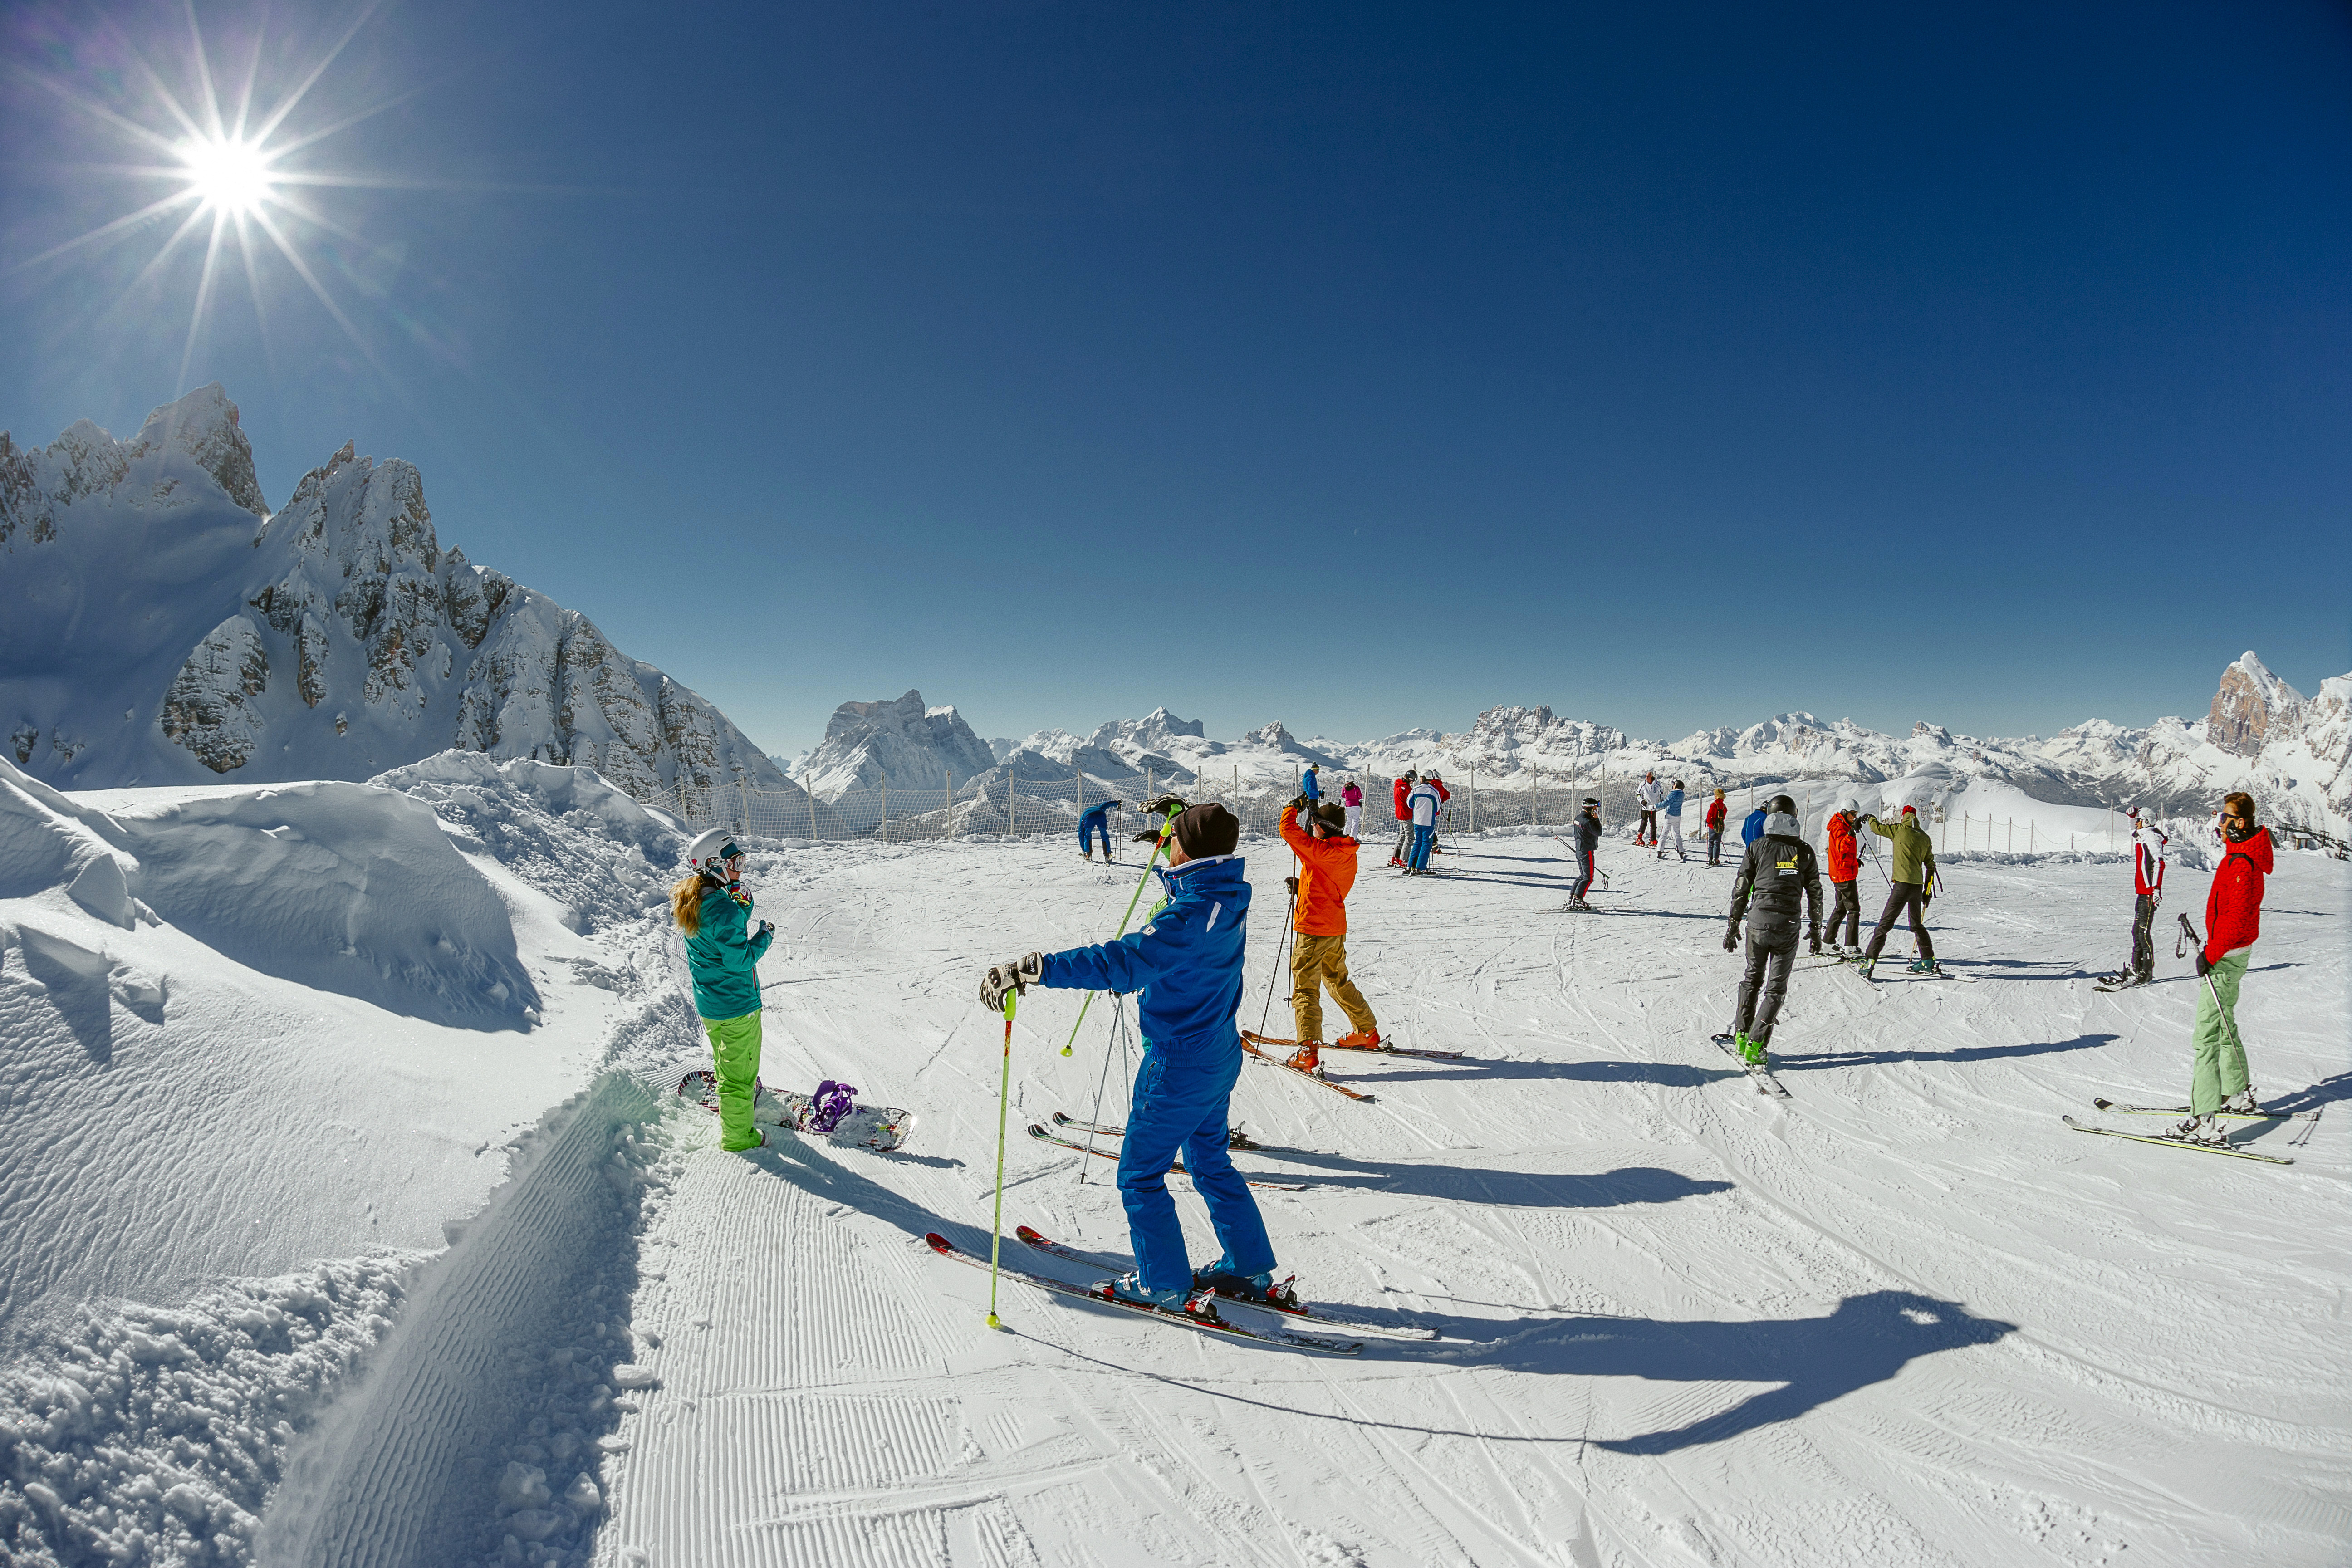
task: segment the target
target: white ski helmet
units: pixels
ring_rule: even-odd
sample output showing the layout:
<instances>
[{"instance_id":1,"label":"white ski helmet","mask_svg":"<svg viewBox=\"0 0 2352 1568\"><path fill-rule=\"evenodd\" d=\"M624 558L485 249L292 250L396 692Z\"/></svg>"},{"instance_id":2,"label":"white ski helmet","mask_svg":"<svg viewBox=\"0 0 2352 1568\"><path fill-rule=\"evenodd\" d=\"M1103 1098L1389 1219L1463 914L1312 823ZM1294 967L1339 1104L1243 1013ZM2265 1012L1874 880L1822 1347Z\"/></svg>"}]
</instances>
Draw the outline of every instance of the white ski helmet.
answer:
<instances>
[{"instance_id":1,"label":"white ski helmet","mask_svg":"<svg viewBox=\"0 0 2352 1568\"><path fill-rule=\"evenodd\" d=\"M715 828L704 832L693 840L687 851L691 869L722 881L726 880L726 862L740 853L728 830Z\"/></svg>"}]
</instances>

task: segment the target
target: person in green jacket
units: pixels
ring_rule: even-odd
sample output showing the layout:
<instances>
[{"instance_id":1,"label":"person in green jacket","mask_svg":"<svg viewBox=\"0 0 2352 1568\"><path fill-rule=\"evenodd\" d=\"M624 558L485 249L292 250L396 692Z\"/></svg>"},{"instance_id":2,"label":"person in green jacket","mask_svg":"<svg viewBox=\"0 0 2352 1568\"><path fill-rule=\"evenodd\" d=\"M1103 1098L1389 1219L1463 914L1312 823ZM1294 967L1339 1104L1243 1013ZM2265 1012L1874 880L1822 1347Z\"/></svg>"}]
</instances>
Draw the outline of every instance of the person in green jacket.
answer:
<instances>
[{"instance_id":1,"label":"person in green jacket","mask_svg":"<svg viewBox=\"0 0 2352 1568\"><path fill-rule=\"evenodd\" d=\"M1910 967L1914 973L1940 974L1924 918L1927 900L1937 871L1932 838L1917 825L1916 807L1906 805L1896 824L1890 826L1870 813L1860 819L1875 833L1890 841L1892 864L1889 896L1860 963L1863 977L1868 979L1898 916L1906 913L1921 956Z\"/></svg>"},{"instance_id":2,"label":"person in green jacket","mask_svg":"<svg viewBox=\"0 0 2352 1568\"><path fill-rule=\"evenodd\" d=\"M753 1106L761 1050L761 997L756 965L772 943L773 923L762 920L751 930L752 896L740 882L742 855L727 831L714 829L698 836L688 848L691 873L672 887L672 913L683 932L697 1009L711 1044L722 1133L721 1148L732 1152L765 1146L765 1136L753 1123Z\"/></svg>"}]
</instances>

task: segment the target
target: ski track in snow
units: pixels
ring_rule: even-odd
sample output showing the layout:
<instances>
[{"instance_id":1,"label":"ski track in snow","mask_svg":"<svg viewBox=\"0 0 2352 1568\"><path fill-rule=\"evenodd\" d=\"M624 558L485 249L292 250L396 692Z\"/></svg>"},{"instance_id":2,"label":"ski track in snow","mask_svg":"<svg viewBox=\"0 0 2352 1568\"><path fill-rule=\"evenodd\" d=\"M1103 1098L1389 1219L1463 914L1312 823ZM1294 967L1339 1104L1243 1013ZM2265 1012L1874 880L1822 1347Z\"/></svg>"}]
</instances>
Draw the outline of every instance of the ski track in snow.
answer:
<instances>
[{"instance_id":1,"label":"ski track in snow","mask_svg":"<svg viewBox=\"0 0 2352 1568\"><path fill-rule=\"evenodd\" d=\"M1836 969L1798 972L1774 1046L1790 1101L1763 1098L1706 1037L1727 1020L1740 961L1718 948L1730 873L1603 844L1621 913L1563 915L1570 860L1547 836L1465 838L1454 877L1396 879L1376 837L1349 905L1352 972L1399 1043L1464 1048L1462 1062L1333 1055L1332 1073L1379 1096L1365 1105L1246 1066L1233 1114L1270 1146L1241 1163L1311 1187L1258 1194L1283 1263L1311 1300L1370 1324L1429 1324L1440 1341L1370 1338L1346 1361L1175 1332L1003 1281L991 1333L984 1277L929 1257L925 1231L986 1251L1003 1028L973 998L985 963L1108 937L1134 885L1047 844L832 845L757 854L749 879L778 935L767 962L765 1081L803 1090L829 1076L919 1117L908 1147L889 1156L782 1134L765 1152L719 1152L716 1120L670 1089L704 1055L676 940L647 924L669 840L634 807L530 772L425 763L405 779L511 910L549 1024L526 1037L561 1104L516 1140L486 1207L447 1181L255 1250L186 1229L162 1307L59 1307L21 1323L7 1389L0 1530L49 1530L41 1561L615 1565L1211 1563L1410 1565L2336 1563L2352 1531L2345 1127L2328 1115L2284 1170L2073 1135L2057 1120L2098 1096L2169 1104L2186 1089L2194 979L2167 953L2154 987L2094 993L2127 942L2128 875L2102 857L1958 862L1934 912L1938 954L1979 983L1869 985ZM1055 1110L1118 1122L1131 1070L1101 1001L1064 1059L1079 994L1037 992L1017 1018L1005 1171L1006 1264L1078 1281L1092 1274L1012 1240L1017 1222L1115 1261L1129 1251L1109 1165L1019 1135ZM17 1105L89 1047L65 936L112 956L115 1047L135 1064L221 1025L214 993L295 1007L292 986L249 975L226 989L174 931L96 931L57 896L17 902L1 995L47 1031L18 1067ZM2342 962L2352 873L2335 861L2285 855L2242 1005L2258 1091L2294 1109L2350 1098ZM343 1180L400 1181L400 1126L433 1127L457 1089L438 1037L409 1022L411 1061L341 1066L389 1143ZM204 1281L336 1235L373 1241L381 1211L410 1248L270 1280ZM1245 843L1259 889L1242 1023L1265 1005L1288 855ZM124 1289L23 1250L18 1289ZM436 1257L409 1239L423 1215L476 1210ZM1215 1253L1198 1198L1171 1183L1196 1258ZM18 1161L20 1213L72 1193ZM525 1092L511 1061L488 1084L501 1107ZM236 1187L205 1155L183 1180ZM57 1147L90 1148L91 1128L65 1122ZM1268 1029L1291 1032L1277 975ZM142 987L165 974L172 1024Z\"/></svg>"}]
</instances>

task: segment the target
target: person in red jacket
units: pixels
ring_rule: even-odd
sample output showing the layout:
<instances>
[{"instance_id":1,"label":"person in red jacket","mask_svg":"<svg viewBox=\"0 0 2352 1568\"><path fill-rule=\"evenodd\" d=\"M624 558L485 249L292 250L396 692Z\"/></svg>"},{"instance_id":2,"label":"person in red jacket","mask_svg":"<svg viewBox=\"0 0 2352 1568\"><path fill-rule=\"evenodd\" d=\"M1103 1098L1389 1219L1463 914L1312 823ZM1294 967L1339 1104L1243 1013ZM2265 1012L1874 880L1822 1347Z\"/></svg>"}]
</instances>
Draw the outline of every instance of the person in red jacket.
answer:
<instances>
[{"instance_id":1,"label":"person in red jacket","mask_svg":"<svg viewBox=\"0 0 2352 1568\"><path fill-rule=\"evenodd\" d=\"M1278 823L1282 837L1300 861L1293 890L1296 896L1293 1002L1298 1045L1286 1065L1312 1073L1318 1069L1322 1024L1321 990L1327 985L1354 1028L1333 1045L1351 1048L1375 1048L1380 1043L1376 1016L1349 974L1345 951L1347 920L1344 900L1357 876L1359 842L1344 834L1344 808L1328 805L1307 806L1304 795L1286 807ZM1304 807L1307 826L1299 826Z\"/></svg>"},{"instance_id":2,"label":"person in red jacket","mask_svg":"<svg viewBox=\"0 0 2352 1568\"><path fill-rule=\"evenodd\" d=\"M1848 954L1858 954L1861 949L1859 931L1861 910L1857 884L1861 851L1855 835L1858 804L1847 799L1832 814L1825 826L1825 858L1828 874L1834 889L1835 901L1824 929L1824 938L1833 946L1842 946ZM1843 921L1847 934L1841 945L1837 933Z\"/></svg>"},{"instance_id":3,"label":"person in red jacket","mask_svg":"<svg viewBox=\"0 0 2352 1568\"><path fill-rule=\"evenodd\" d=\"M1727 810L1724 789L1718 788L1714 791L1713 798L1705 814L1704 823L1707 839L1708 866L1720 867L1721 844L1727 818Z\"/></svg>"},{"instance_id":4,"label":"person in red jacket","mask_svg":"<svg viewBox=\"0 0 2352 1568\"><path fill-rule=\"evenodd\" d=\"M2205 984L2196 1016L2189 1117L2172 1134L2187 1142L2218 1144L2226 1141L2221 1113L2252 1114L2259 1112L2251 1087L2243 1046L2235 1024L2234 1008L2259 929L2265 879L2274 868L2273 847L2266 828L2256 826L2254 803L2247 794L2234 792L2226 796L2220 824L2223 854L2209 891L2206 934L2195 965Z\"/></svg>"},{"instance_id":5,"label":"person in red jacket","mask_svg":"<svg viewBox=\"0 0 2352 1568\"><path fill-rule=\"evenodd\" d=\"M2135 910L2132 932L2132 955L2129 963L2099 983L2109 989L2120 989L2153 982L2156 952L2152 929L2167 864L2168 837L2151 821L2142 821L2137 805L2126 808L2133 826Z\"/></svg>"},{"instance_id":6,"label":"person in red jacket","mask_svg":"<svg viewBox=\"0 0 2352 1568\"><path fill-rule=\"evenodd\" d=\"M1403 868L1412 835L1412 814L1406 804L1407 796L1413 785L1418 783L1418 773L1409 768L1393 784L1393 808L1398 826L1398 838L1388 867L1394 868Z\"/></svg>"}]
</instances>

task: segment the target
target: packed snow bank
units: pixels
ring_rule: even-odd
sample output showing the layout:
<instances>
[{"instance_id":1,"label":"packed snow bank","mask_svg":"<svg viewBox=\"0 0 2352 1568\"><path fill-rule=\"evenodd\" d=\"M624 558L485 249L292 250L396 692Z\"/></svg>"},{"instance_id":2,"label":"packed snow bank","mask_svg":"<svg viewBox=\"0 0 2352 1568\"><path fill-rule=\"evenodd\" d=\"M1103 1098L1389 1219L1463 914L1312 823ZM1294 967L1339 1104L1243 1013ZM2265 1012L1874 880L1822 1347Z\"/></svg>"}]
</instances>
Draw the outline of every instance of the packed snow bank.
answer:
<instances>
[{"instance_id":1,"label":"packed snow bank","mask_svg":"<svg viewBox=\"0 0 2352 1568\"><path fill-rule=\"evenodd\" d=\"M61 795L0 762L0 1342L12 1360L0 1399L0 1557L15 1563L138 1560L137 1537L154 1561L246 1561L252 1521L319 1396L385 1329L414 1259L436 1251L509 1175L509 1140L586 1085L610 1054L677 1054L680 1005L661 962L661 889L677 858L677 831L589 773L530 763L437 758L404 773L411 791L350 784L190 787ZM603 1268L622 1228L577 1233L583 1258ZM122 892L92 889L100 864L119 874ZM527 1425L530 1404L509 1391L505 1405Z\"/></svg>"}]
</instances>

